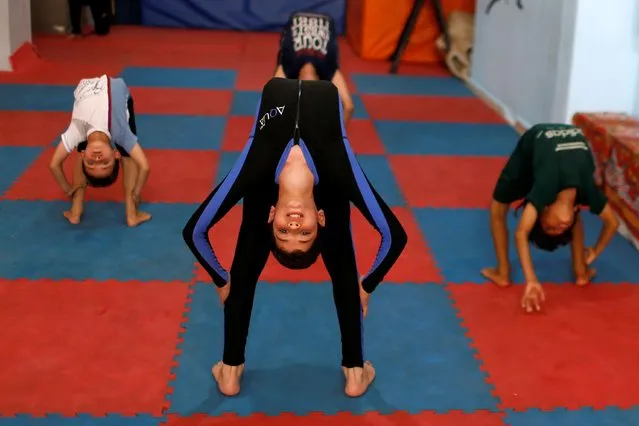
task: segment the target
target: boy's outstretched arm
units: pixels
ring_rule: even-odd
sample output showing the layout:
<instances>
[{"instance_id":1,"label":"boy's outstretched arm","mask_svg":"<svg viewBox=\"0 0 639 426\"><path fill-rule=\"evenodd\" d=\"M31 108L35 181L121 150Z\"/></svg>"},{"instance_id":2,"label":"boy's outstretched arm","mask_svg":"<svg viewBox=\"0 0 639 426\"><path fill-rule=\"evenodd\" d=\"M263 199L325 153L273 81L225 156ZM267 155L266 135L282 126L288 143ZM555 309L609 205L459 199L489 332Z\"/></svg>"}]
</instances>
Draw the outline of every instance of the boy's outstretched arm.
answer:
<instances>
[{"instance_id":1,"label":"boy's outstretched arm","mask_svg":"<svg viewBox=\"0 0 639 426\"><path fill-rule=\"evenodd\" d=\"M538 217L537 209L530 203L525 206L521 218L515 234L515 241L517 250L526 282L526 286L524 296L522 299L522 306L527 312L538 311L541 309L541 304L545 299L544 293L536 275L533 264L529 244L528 237L535 224Z\"/></svg>"},{"instance_id":2,"label":"boy's outstretched arm","mask_svg":"<svg viewBox=\"0 0 639 426\"><path fill-rule=\"evenodd\" d=\"M247 178L251 171L251 167L244 167L245 162L252 145L253 135L251 135L240 156L231 169L224 178L214 189L193 214L185 226L182 233L185 242L200 264L210 276L217 287L222 289L230 280L228 271L220 264L209 239L209 230L225 216L230 210L235 205L246 195L248 188Z\"/></svg>"},{"instance_id":3,"label":"boy's outstretched arm","mask_svg":"<svg viewBox=\"0 0 639 426\"><path fill-rule=\"evenodd\" d=\"M490 208L490 225L492 238L497 259L497 267L489 267L482 269L481 274L495 284L501 287L507 287L510 283L510 269L508 243L508 235L507 222L506 218L509 208L508 204L501 203L493 199Z\"/></svg>"},{"instance_id":4,"label":"boy's outstretched arm","mask_svg":"<svg viewBox=\"0 0 639 426\"><path fill-rule=\"evenodd\" d=\"M372 293L398 259L406 246L408 237L403 227L396 216L370 183L356 158L347 138L343 137L343 141L347 154L352 174L352 181L350 185L345 181L345 188L349 188L349 199L381 236L381 242L374 262L368 273L361 277L361 284L364 291L368 294Z\"/></svg>"},{"instance_id":5,"label":"boy's outstretched arm","mask_svg":"<svg viewBox=\"0 0 639 426\"><path fill-rule=\"evenodd\" d=\"M71 197L74 191L73 186L69 182L64 173L63 167L62 166L69 154L64 144L60 143L57 147L51 159L49 167L57 183L67 196Z\"/></svg>"},{"instance_id":6,"label":"boy's outstretched arm","mask_svg":"<svg viewBox=\"0 0 639 426\"><path fill-rule=\"evenodd\" d=\"M64 214L65 218L72 224L79 224L83 213L84 194L87 185L85 176L82 169L82 158L78 155L74 165L72 190L70 195L72 199L72 204L70 210L65 211Z\"/></svg>"},{"instance_id":7,"label":"boy's outstretched arm","mask_svg":"<svg viewBox=\"0 0 639 426\"><path fill-rule=\"evenodd\" d=\"M596 243L586 256L586 264L590 265L603 251L617 232L619 226L619 222L611 207L607 203L599 215L603 223L601 231Z\"/></svg>"},{"instance_id":8,"label":"boy's outstretched arm","mask_svg":"<svg viewBox=\"0 0 639 426\"><path fill-rule=\"evenodd\" d=\"M151 214L145 212L139 211L139 196L134 198L134 190L139 174L139 169L135 160L131 158L123 157L121 161L123 172L123 180L126 218L127 224L130 228L136 226L151 219Z\"/></svg>"},{"instance_id":9,"label":"boy's outstretched arm","mask_svg":"<svg viewBox=\"0 0 639 426\"><path fill-rule=\"evenodd\" d=\"M137 166L137 176L131 192L133 199L138 203L141 192L147 181L150 171L150 166L147 158L139 143L136 143L129 153L131 157L135 162Z\"/></svg>"},{"instance_id":10,"label":"boy's outstretched arm","mask_svg":"<svg viewBox=\"0 0 639 426\"><path fill-rule=\"evenodd\" d=\"M344 122L348 122L352 116L354 112L354 103L352 97L348 88L348 85L344 77L343 73L338 69L335 73L332 79L332 83L337 87L340 97L342 101L343 107Z\"/></svg>"},{"instance_id":11,"label":"boy's outstretched arm","mask_svg":"<svg viewBox=\"0 0 639 426\"><path fill-rule=\"evenodd\" d=\"M580 214L577 214L572 233L571 252L576 285L585 285L589 283L595 273L594 269L589 268L586 262L586 257L585 238L583 224Z\"/></svg>"}]
</instances>

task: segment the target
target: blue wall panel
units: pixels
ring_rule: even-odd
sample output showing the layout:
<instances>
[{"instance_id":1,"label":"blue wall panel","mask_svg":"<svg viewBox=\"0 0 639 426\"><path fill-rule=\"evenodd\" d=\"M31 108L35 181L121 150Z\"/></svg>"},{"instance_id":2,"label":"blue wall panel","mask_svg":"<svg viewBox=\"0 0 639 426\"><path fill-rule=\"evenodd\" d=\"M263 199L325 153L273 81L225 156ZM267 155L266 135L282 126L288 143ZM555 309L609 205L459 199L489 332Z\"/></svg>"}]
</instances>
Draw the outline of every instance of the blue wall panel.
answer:
<instances>
[{"instance_id":1,"label":"blue wall panel","mask_svg":"<svg viewBox=\"0 0 639 426\"><path fill-rule=\"evenodd\" d=\"M280 31L292 12L301 11L328 14L335 20L337 32L343 34L345 27L345 0L142 0L142 24L150 26L188 28L217 29L251 31Z\"/></svg>"}]
</instances>

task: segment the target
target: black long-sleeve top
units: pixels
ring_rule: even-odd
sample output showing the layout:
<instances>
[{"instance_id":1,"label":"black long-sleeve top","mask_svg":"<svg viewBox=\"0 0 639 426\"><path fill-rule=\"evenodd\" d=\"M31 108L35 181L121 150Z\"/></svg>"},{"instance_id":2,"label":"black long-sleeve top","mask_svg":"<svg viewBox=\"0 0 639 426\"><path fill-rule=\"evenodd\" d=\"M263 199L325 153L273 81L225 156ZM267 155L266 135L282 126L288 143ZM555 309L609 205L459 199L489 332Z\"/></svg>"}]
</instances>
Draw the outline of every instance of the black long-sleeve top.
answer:
<instances>
[{"instance_id":1,"label":"black long-sleeve top","mask_svg":"<svg viewBox=\"0 0 639 426\"><path fill-rule=\"evenodd\" d=\"M324 232L334 243L323 249L323 260L333 280L343 270L355 270L352 240L345 244L337 244L341 235L350 237L350 216L342 213L351 201L367 220L381 235L381 243L375 260L370 270L361 280L364 291L372 292L381 281L403 251L407 241L407 235L397 218L373 188L361 168L349 143L344 126L342 107L337 89L332 83L324 81L303 81L273 78L264 87L256 115L252 133L239 158L225 178L212 192L189 220L183 231L185 242L217 286L222 287L229 281L229 274L220 264L210 244L208 232L235 205L244 198L243 218L231 272L241 271L242 275L258 278L267 259L270 238L267 221L269 208L275 203L277 196L277 178L293 145L299 145L315 178L318 207L326 211L326 228ZM324 255L326 250L331 250L329 256ZM351 259L348 264L343 264L345 259Z\"/></svg>"}]
</instances>

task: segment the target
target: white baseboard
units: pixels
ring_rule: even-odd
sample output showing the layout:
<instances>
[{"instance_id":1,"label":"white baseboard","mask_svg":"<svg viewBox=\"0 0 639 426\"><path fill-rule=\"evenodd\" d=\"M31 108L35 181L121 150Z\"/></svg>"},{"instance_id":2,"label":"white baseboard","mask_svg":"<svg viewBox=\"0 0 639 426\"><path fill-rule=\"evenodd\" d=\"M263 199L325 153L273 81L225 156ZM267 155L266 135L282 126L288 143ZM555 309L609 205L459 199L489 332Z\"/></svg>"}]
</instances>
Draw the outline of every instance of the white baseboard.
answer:
<instances>
[{"instance_id":1,"label":"white baseboard","mask_svg":"<svg viewBox=\"0 0 639 426\"><path fill-rule=\"evenodd\" d=\"M475 80L472 77L467 83L473 91L494 107L510 125L519 130L525 130L532 127L532 123L515 114L507 105L485 88Z\"/></svg>"}]
</instances>

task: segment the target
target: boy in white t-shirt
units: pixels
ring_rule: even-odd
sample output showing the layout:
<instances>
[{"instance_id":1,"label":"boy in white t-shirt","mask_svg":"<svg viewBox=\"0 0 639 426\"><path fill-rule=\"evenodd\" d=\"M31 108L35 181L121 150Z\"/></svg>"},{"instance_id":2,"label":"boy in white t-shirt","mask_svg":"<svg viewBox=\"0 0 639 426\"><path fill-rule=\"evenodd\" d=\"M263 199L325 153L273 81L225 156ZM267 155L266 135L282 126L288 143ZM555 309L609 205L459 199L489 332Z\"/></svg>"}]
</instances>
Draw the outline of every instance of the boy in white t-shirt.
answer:
<instances>
[{"instance_id":1,"label":"boy in white t-shirt","mask_svg":"<svg viewBox=\"0 0 639 426\"><path fill-rule=\"evenodd\" d=\"M128 226L136 226L150 219L150 214L138 211L141 191L145 184L150 170L149 163L137 139L132 97L124 81L119 78L105 76L81 80L74 92L74 104L70 127L62 134L61 141L51 159L50 167L55 179L62 189L72 200L72 207L63 214L71 224L79 224L83 210L84 192L87 186L100 187L110 186L116 179L122 162L125 199L126 218ZM74 167L73 184L69 183L63 171L62 164L75 149L78 153L78 159Z\"/></svg>"}]
</instances>

